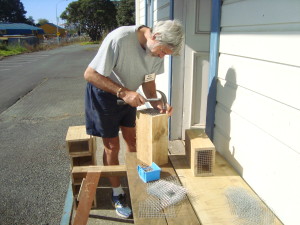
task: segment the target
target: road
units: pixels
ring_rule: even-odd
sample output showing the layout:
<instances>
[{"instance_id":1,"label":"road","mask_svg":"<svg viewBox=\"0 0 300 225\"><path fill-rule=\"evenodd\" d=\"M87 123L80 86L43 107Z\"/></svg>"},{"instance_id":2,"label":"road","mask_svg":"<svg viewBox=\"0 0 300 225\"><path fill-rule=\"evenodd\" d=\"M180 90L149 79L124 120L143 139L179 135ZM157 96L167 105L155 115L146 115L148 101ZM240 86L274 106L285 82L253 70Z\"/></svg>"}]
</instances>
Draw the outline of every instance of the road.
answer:
<instances>
[{"instance_id":1,"label":"road","mask_svg":"<svg viewBox=\"0 0 300 225\"><path fill-rule=\"evenodd\" d=\"M35 88L40 83L47 79L67 77L82 76L84 69L94 55L97 48L96 46L81 46L77 45L57 49L49 51L44 51L8 57L0 61L0 113L2 112L12 105L26 94Z\"/></svg>"},{"instance_id":2,"label":"road","mask_svg":"<svg viewBox=\"0 0 300 225\"><path fill-rule=\"evenodd\" d=\"M83 78L83 73L86 67L96 53L98 46L94 45L87 46L73 45L52 50L20 55L6 58L0 61L0 172L0 225L23 224L47 224L51 225L59 224L63 210L66 193L70 178L70 162L66 151L65 138L68 127L84 124L84 96L85 82Z\"/></svg>"}]
</instances>

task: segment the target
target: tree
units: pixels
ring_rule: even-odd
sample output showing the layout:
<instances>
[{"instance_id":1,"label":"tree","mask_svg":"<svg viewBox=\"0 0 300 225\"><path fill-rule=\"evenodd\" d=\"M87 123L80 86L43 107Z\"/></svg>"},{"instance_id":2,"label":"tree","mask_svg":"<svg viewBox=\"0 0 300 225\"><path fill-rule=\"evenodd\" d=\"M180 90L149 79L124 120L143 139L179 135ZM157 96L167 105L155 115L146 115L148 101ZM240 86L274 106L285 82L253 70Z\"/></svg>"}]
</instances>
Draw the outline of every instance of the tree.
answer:
<instances>
[{"instance_id":1,"label":"tree","mask_svg":"<svg viewBox=\"0 0 300 225\"><path fill-rule=\"evenodd\" d=\"M135 1L133 0L122 0L119 5L117 11L117 21L119 26L135 25Z\"/></svg>"},{"instance_id":2,"label":"tree","mask_svg":"<svg viewBox=\"0 0 300 225\"><path fill-rule=\"evenodd\" d=\"M20 1L21 0L0 0L0 22L4 22L23 23L27 23L29 22L26 18L25 16L26 12L23 5Z\"/></svg>"},{"instance_id":3,"label":"tree","mask_svg":"<svg viewBox=\"0 0 300 225\"><path fill-rule=\"evenodd\" d=\"M28 22L28 24L32 25L36 25L35 24L34 20L32 16L29 16L27 20Z\"/></svg>"},{"instance_id":4,"label":"tree","mask_svg":"<svg viewBox=\"0 0 300 225\"><path fill-rule=\"evenodd\" d=\"M113 29L117 26L116 15L116 9L113 3L109 0L78 0L78 1L70 3L65 11L61 14L61 18L67 20L67 24L76 24L78 28L80 27L81 32L85 32L88 34L92 41L100 40L104 34L104 33L108 32Z\"/></svg>"},{"instance_id":5,"label":"tree","mask_svg":"<svg viewBox=\"0 0 300 225\"><path fill-rule=\"evenodd\" d=\"M43 18L39 19L38 18L38 23L40 26L45 24L50 22L46 19L41 19Z\"/></svg>"}]
</instances>

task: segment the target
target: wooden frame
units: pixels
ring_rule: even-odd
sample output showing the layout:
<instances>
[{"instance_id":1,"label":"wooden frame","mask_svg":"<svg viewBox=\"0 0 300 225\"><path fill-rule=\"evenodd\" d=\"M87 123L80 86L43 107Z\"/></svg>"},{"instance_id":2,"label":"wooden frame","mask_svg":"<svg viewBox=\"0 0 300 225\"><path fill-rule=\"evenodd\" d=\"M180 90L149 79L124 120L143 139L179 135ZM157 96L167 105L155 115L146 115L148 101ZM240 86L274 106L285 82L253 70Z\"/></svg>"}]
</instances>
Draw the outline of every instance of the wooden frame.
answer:
<instances>
[{"instance_id":1,"label":"wooden frame","mask_svg":"<svg viewBox=\"0 0 300 225\"><path fill-rule=\"evenodd\" d=\"M208 137L203 129L189 129L191 130L186 130L186 142L185 146L187 159L189 165L194 176L209 176L213 175L213 171L215 162L215 147Z\"/></svg>"},{"instance_id":2,"label":"wooden frame","mask_svg":"<svg viewBox=\"0 0 300 225\"><path fill-rule=\"evenodd\" d=\"M88 219L90 210L92 207L94 201L95 204L96 191L100 178L100 177L111 176L115 176L126 175L126 167L123 165L118 165L116 166L86 166L74 167L72 170L72 179L74 183L79 181L77 180L82 178L82 183L80 188L81 190L78 196L78 206L75 215L73 225L78 225L87 224Z\"/></svg>"},{"instance_id":3,"label":"wooden frame","mask_svg":"<svg viewBox=\"0 0 300 225\"><path fill-rule=\"evenodd\" d=\"M97 164L96 159L96 137L91 136L86 134L86 128L83 124L82 126L70 126L67 132L66 139L66 143L70 158L71 168L76 167L89 166ZM72 188L74 200L74 204L75 210L78 206L78 198L83 182L83 178L75 180L72 175ZM95 196L92 206L95 208L96 206L96 198Z\"/></svg>"},{"instance_id":4,"label":"wooden frame","mask_svg":"<svg viewBox=\"0 0 300 225\"><path fill-rule=\"evenodd\" d=\"M86 134L86 130L85 126L70 126L67 132L66 140L67 144L67 148L70 156L73 157L88 156L92 155L93 151L93 143L92 138L91 136Z\"/></svg>"}]
</instances>

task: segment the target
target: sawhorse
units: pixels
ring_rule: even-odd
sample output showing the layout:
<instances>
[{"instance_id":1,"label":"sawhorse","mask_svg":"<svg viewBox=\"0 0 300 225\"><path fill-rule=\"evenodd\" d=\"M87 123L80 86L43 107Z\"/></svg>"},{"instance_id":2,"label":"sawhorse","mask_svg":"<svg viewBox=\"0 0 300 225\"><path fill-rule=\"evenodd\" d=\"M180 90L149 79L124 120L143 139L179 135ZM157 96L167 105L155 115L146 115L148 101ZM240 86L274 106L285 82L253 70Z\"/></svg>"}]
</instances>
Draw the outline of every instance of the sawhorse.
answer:
<instances>
[{"instance_id":1,"label":"sawhorse","mask_svg":"<svg viewBox=\"0 0 300 225\"><path fill-rule=\"evenodd\" d=\"M83 225L87 224L88 218L96 192L100 178L100 177L122 176L126 176L126 165L117 165L115 166L87 166L73 167L72 173L73 175L85 177L82 182L81 189L78 198L79 202L78 207L75 214L73 225Z\"/></svg>"},{"instance_id":2,"label":"sawhorse","mask_svg":"<svg viewBox=\"0 0 300 225\"><path fill-rule=\"evenodd\" d=\"M79 204L75 216L73 224L76 225L83 225L87 224L89 214L98 184L100 177L115 176L127 176L129 189L132 208L134 223L138 225L145 225L143 224L152 225L189 225L191 224L196 225L201 224L192 206L188 200L182 205L175 206L176 216L170 218L166 216L165 217L149 218L139 217L138 213L139 211L139 203L144 201L149 196L147 192L147 184L142 181L139 176L137 170L137 165L143 163L138 160L135 151L130 153L126 153L125 162L126 160L126 165L114 166L96 166L74 167L72 173L78 175L78 178L86 177L82 184L81 190L79 194ZM161 166L161 178L177 175L170 162Z\"/></svg>"}]
</instances>

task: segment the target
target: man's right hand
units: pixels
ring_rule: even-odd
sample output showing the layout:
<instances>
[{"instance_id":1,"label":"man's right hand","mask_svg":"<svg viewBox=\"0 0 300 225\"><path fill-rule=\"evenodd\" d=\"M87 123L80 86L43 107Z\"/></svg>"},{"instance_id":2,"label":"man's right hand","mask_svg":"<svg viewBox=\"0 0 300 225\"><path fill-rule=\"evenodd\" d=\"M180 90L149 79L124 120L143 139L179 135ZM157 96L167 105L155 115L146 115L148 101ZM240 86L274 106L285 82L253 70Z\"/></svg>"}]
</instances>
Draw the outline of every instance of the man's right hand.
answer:
<instances>
[{"instance_id":1,"label":"man's right hand","mask_svg":"<svg viewBox=\"0 0 300 225\"><path fill-rule=\"evenodd\" d=\"M134 91L126 90L122 90L119 96L128 104L133 107L137 107L142 105L145 104L145 98L141 95L138 93Z\"/></svg>"},{"instance_id":2,"label":"man's right hand","mask_svg":"<svg viewBox=\"0 0 300 225\"><path fill-rule=\"evenodd\" d=\"M111 79L100 74L97 71L90 67L88 67L85 72L84 74L84 78L98 88L104 91L109 92L115 95L120 87L120 86L111 80ZM125 101L128 104L133 107L137 107L143 105L145 102L145 98L141 95L134 91L129 90L124 87L123 86L121 90L119 93L119 97Z\"/></svg>"}]
</instances>

